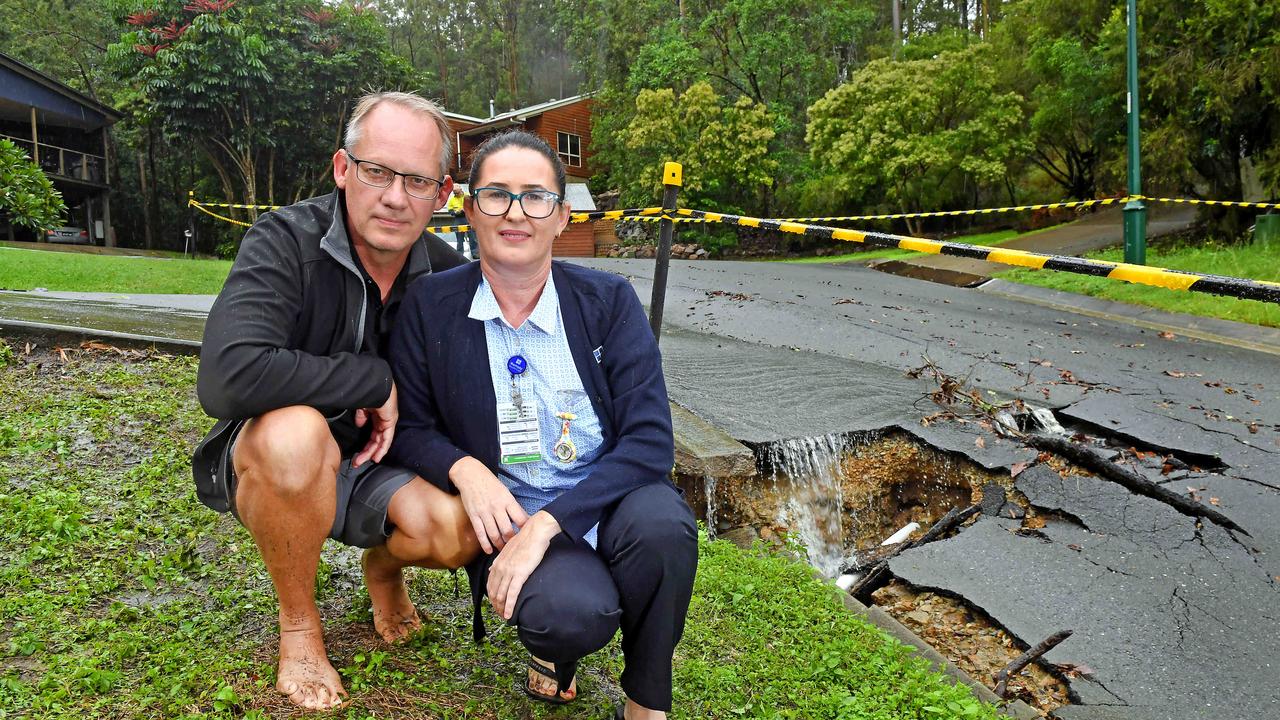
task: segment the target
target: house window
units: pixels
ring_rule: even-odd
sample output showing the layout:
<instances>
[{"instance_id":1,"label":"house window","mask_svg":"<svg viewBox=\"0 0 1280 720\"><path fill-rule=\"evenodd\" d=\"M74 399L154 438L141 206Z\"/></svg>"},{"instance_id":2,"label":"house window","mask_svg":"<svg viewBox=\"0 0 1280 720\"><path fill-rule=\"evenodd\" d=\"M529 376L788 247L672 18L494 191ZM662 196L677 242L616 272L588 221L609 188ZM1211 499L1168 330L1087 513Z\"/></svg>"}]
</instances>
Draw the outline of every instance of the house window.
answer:
<instances>
[{"instance_id":1,"label":"house window","mask_svg":"<svg viewBox=\"0 0 1280 720\"><path fill-rule=\"evenodd\" d=\"M582 166L581 147L581 138L579 135L560 132L557 132L557 147L559 156L567 166L578 167Z\"/></svg>"}]
</instances>

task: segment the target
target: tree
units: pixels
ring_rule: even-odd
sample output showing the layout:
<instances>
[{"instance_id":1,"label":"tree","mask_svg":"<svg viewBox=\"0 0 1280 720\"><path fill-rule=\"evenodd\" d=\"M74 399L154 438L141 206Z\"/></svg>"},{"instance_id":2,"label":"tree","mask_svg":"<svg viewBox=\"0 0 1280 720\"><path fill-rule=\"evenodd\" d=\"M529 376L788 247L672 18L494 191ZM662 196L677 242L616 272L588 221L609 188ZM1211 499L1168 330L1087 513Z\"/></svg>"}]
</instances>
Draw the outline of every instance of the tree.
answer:
<instances>
[{"instance_id":1,"label":"tree","mask_svg":"<svg viewBox=\"0 0 1280 720\"><path fill-rule=\"evenodd\" d=\"M1139 62L1144 86L1143 111L1144 184L1149 181L1194 193L1199 179L1208 198L1241 200L1243 193L1241 166L1244 158L1252 158L1271 198L1280 194L1280 8L1275 3L1250 0L1210 0L1194 3L1162 2L1140 4ZM1252 215L1236 210L1206 207L1201 218L1212 219L1218 231L1227 236L1241 235Z\"/></svg>"},{"instance_id":2,"label":"tree","mask_svg":"<svg viewBox=\"0 0 1280 720\"><path fill-rule=\"evenodd\" d=\"M976 202L980 189L1005 179L1011 160L1030 149L1020 131L1022 116L1017 96L996 91L996 76L984 56L985 48L978 45L964 51L943 53L932 59L895 62L887 59L873 61L852 76L851 81L832 90L810 108L807 137L814 162L829 173L838 190L865 209L881 204L898 212L941 210ZM908 220L908 229L917 234L922 230L919 219Z\"/></svg>"},{"instance_id":3,"label":"tree","mask_svg":"<svg viewBox=\"0 0 1280 720\"><path fill-rule=\"evenodd\" d=\"M1070 197L1087 200L1117 190L1114 177L1104 177L1106 168L1123 158L1125 84L1123 54L1115 53L1116 43L1123 50L1123 28L1114 25L1115 0L1032 0L1009 7L1006 19L992 35L992 51L1003 86L1025 97L1030 134L1034 147L1030 160ZM1102 191L1099 183L1112 185Z\"/></svg>"},{"instance_id":4,"label":"tree","mask_svg":"<svg viewBox=\"0 0 1280 720\"><path fill-rule=\"evenodd\" d=\"M8 217L10 223L29 228L38 233L61 225L66 212L65 205L60 194L36 164L14 143L7 139L0 139L0 213Z\"/></svg>"},{"instance_id":5,"label":"tree","mask_svg":"<svg viewBox=\"0 0 1280 720\"><path fill-rule=\"evenodd\" d=\"M731 104L726 104L707 82L697 82L678 97L672 89L642 90L636 98L634 115L622 135L627 154L619 160L616 177L627 179L622 188L622 203L649 206L662 194L661 172L664 161L677 161L683 165L682 205L733 213L760 200L759 196L771 183L777 164L769 155L769 144L774 136L773 123L764 106L743 96Z\"/></svg>"},{"instance_id":6,"label":"tree","mask_svg":"<svg viewBox=\"0 0 1280 720\"><path fill-rule=\"evenodd\" d=\"M124 18L131 28L109 51L116 76L140 86L136 115L140 121L201 150L228 201L250 204L299 200L326 185L328 158L341 143L341 134L352 99L367 88L413 88L415 77L408 65L388 52L385 28L365 5L313 6L300 0L193 0L180 6L171 1L158 8L139 10Z\"/></svg>"}]
</instances>

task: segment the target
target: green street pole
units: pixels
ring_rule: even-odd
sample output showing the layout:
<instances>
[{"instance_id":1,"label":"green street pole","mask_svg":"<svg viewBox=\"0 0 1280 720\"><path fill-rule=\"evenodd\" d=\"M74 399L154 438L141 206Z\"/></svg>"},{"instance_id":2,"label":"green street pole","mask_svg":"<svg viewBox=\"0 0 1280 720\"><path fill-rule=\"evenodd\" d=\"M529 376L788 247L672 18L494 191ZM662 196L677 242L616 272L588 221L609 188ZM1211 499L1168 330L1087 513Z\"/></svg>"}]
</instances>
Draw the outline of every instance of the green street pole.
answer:
<instances>
[{"instance_id":1,"label":"green street pole","mask_svg":"<svg viewBox=\"0 0 1280 720\"><path fill-rule=\"evenodd\" d=\"M1127 67L1128 159L1128 192L1131 197L1141 197L1139 131L1139 99L1137 57L1137 15L1136 0L1127 0ZM1146 248L1146 207L1140 199L1132 199L1123 208L1124 258L1126 263L1144 265Z\"/></svg>"}]
</instances>

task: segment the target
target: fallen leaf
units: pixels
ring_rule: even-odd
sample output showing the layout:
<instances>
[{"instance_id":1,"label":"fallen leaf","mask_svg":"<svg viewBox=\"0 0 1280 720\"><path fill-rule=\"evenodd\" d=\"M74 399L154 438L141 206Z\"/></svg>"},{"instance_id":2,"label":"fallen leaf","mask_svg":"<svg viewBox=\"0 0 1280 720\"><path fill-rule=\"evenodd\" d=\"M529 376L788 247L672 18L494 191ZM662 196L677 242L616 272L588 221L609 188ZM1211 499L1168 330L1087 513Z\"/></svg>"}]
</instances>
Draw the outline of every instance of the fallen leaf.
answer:
<instances>
[{"instance_id":1,"label":"fallen leaf","mask_svg":"<svg viewBox=\"0 0 1280 720\"><path fill-rule=\"evenodd\" d=\"M975 441L975 445L979 448L985 448L986 446L985 439L982 437L977 437Z\"/></svg>"},{"instance_id":2,"label":"fallen leaf","mask_svg":"<svg viewBox=\"0 0 1280 720\"><path fill-rule=\"evenodd\" d=\"M1220 504L1219 498L1215 497L1210 497L1209 500L1210 504L1215 506L1219 506Z\"/></svg>"},{"instance_id":3,"label":"fallen leaf","mask_svg":"<svg viewBox=\"0 0 1280 720\"><path fill-rule=\"evenodd\" d=\"M1067 547L1078 552L1082 551L1082 547L1080 545L1076 544L1068 544Z\"/></svg>"},{"instance_id":4,"label":"fallen leaf","mask_svg":"<svg viewBox=\"0 0 1280 720\"><path fill-rule=\"evenodd\" d=\"M1030 464L1026 462L1020 462L1013 464L1010 468L1010 473L1011 477L1016 477L1026 469Z\"/></svg>"},{"instance_id":5,"label":"fallen leaf","mask_svg":"<svg viewBox=\"0 0 1280 720\"><path fill-rule=\"evenodd\" d=\"M1178 378L1185 378L1187 375L1187 373L1180 371L1163 370L1163 373L1169 377Z\"/></svg>"},{"instance_id":6,"label":"fallen leaf","mask_svg":"<svg viewBox=\"0 0 1280 720\"><path fill-rule=\"evenodd\" d=\"M1176 338L1176 335L1174 333L1167 331L1162 331L1157 335L1163 339L1171 340Z\"/></svg>"}]
</instances>

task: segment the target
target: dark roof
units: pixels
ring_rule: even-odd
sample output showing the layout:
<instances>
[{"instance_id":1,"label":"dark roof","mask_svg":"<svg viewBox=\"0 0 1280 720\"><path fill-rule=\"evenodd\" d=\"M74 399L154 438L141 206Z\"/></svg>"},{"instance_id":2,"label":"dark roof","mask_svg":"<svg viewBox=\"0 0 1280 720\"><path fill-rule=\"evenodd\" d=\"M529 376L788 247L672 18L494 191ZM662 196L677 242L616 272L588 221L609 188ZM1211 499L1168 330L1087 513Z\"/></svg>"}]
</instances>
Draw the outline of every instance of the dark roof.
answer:
<instances>
[{"instance_id":1,"label":"dark roof","mask_svg":"<svg viewBox=\"0 0 1280 720\"><path fill-rule=\"evenodd\" d=\"M123 118L122 113L79 92L10 56L0 53L0 77L7 75L16 76L16 82L6 81L0 84L0 100L7 100L34 107L58 115L79 120L95 127L113 123Z\"/></svg>"}]
</instances>

